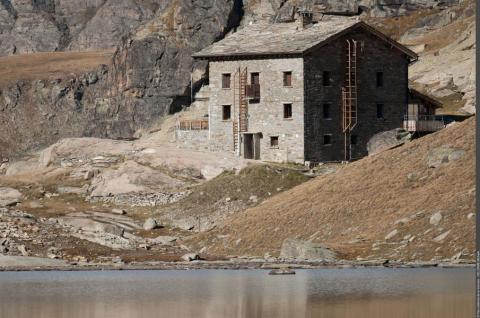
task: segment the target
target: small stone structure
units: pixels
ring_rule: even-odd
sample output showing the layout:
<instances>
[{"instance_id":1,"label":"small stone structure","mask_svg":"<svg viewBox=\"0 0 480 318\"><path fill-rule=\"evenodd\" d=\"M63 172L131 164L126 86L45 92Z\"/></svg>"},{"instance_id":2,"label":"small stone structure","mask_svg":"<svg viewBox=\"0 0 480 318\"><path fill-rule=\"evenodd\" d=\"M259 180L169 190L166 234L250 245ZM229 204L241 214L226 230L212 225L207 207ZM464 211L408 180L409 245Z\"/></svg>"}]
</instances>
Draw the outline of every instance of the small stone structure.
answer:
<instances>
[{"instance_id":1,"label":"small stone structure","mask_svg":"<svg viewBox=\"0 0 480 318\"><path fill-rule=\"evenodd\" d=\"M252 24L193 55L197 59L205 59L209 61L208 140L204 142L211 148L232 151L245 158L281 162L318 162L352 160L367 155L367 142L374 135L380 132L402 127L408 104L408 65L418 58L415 53L366 24L355 19L342 17L326 17L319 23L306 24L304 19L299 19L302 23ZM182 136L186 140L195 138Z\"/></svg>"}]
</instances>

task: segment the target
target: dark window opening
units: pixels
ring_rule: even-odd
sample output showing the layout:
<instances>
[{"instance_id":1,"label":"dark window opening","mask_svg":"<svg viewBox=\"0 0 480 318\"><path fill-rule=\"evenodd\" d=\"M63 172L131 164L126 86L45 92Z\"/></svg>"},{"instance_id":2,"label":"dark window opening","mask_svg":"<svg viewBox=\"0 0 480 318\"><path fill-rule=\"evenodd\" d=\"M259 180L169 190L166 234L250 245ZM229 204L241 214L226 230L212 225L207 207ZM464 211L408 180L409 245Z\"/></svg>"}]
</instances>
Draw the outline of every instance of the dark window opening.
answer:
<instances>
[{"instance_id":1,"label":"dark window opening","mask_svg":"<svg viewBox=\"0 0 480 318\"><path fill-rule=\"evenodd\" d=\"M229 105L223 105L222 110L222 118L223 120L227 120L231 119L231 106Z\"/></svg>"},{"instance_id":2,"label":"dark window opening","mask_svg":"<svg viewBox=\"0 0 480 318\"><path fill-rule=\"evenodd\" d=\"M277 136L271 136L270 139L270 146L273 147L278 147L279 143L279 137Z\"/></svg>"},{"instance_id":3,"label":"dark window opening","mask_svg":"<svg viewBox=\"0 0 480 318\"><path fill-rule=\"evenodd\" d=\"M384 104L377 104L376 112L377 114L377 118L379 119L383 119L384 117Z\"/></svg>"},{"instance_id":4,"label":"dark window opening","mask_svg":"<svg viewBox=\"0 0 480 318\"><path fill-rule=\"evenodd\" d=\"M324 71L323 74L323 86L331 86L331 73L328 71Z\"/></svg>"},{"instance_id":5,"label":"dark window opening","mask_svg":"<svg viewBox=\"0 0 480 318\"><path fill-rule=\"evenodd\" d=\"M251 84L254 85L258 85L260 84L259 79L259 75L260 77L259 73L251 73Z\"/></svg>"},{"instance_id":6,"label":"dark window opening","mask_svg":"<svg viewBox=\"0 0 480 318\"><path fill-rule=\"evenodd\" d=\"M326 103L324 104L323 105L323 118L326 119L331 119L331 105L330 103Z\"/></svg>"},{"instance_id":7,"label":"dark window opening","mask_svg":"<svg viewBox=\"0 0 480 318\"><path fill-rule=\"evenodd\" d=\"M384 81L383 72L377 72L376 75L376 86L379 87L383 87L384 85Z\"/></svg>"},{"instance_id":8,"label":"dark window opening","mask_svg":"<svg viewBox=\"0 0 480 318\"><path fill-rule=\"evenodd\" d=\"M227 73L226 74L222 74L222 88L227 89L229 89L231 86L231 74Z\"/></svg>"},{"instance_id":9,"label":"dark window opening","mask_svg":"<svg viewBox=\"0 0 480 318\"><path fill-rule=\"evenodd\" d=\"M292 104L284 104L284 118L289 119L287 118L292 118Z\"/></svg>"},{"instance_id":10,"label":"dark window opening","mask_svg":"<svg viewBox=\"0 0 480 318\"><path fill-rule=\"evenodd\" d=\"M357 145L358 141L358 136L356 135L351 135L350 140L351 138L350 142L351 140L351 145Z\"/></svg>"},{"instance_id":11,"label":"dark window opening","mask_svg":"<svg viewBox=\"0 0 480 318\"><path fill-rule=\"evenodd\" d=\"M292 72L284 72L283 81L283 86L286 87L291 87L292 85Z\"/></svg>"},{"instance_id":12,"label":"dark window opening","mask_svg":"<svg viewBox=\"0 0 480 318\"><path fill-rule=\"evenodd\" d=\"M332 135L328 134L327 134L323 136L323 144L326 145L331 145L332 143Z\"/></svg>"}]
</instances>

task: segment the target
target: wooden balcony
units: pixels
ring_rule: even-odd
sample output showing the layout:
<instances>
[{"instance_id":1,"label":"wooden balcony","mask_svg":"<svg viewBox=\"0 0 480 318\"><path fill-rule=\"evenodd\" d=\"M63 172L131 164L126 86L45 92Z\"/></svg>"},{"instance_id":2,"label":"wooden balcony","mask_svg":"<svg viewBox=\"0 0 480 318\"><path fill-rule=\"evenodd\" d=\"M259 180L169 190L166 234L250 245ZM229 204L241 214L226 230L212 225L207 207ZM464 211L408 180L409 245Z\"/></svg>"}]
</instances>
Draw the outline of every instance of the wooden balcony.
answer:
<instances>
[{"instance_id":1,"label":"wooden balcony","mask_svg":"<svg viewBox=\"0 0 480 318\"><path fill-rule=\"evenodd\" d=\"M208 119L202 119L198 120L182 120L177 123L177 130L189 131L190 130L208 130L209 126L209 122Z\"/></svg>"},{"instance_id":2,"label":"wooden balcony","mask_svg":"<svg viewBox=\"0 0 480 318\"><path fill-rule=\"evenodd\" d=\"M246 96L249 99L260 99L261 94L260 93L260 85L258 84L253 84L249 85L246 85L246 90L245 88Z\"/></svg>"},{"instance_id":3,"label":"wooden balcony","mask_svg":"<svg viewBox=\"0 0 480 318\"><path fill-rule=\"evenodd\" d=\"M434 132L443 129L445 126L445 124L442 116L428 115L405 115L403 125L405 130L412 132Z\"/></svg>"}]
</instances>

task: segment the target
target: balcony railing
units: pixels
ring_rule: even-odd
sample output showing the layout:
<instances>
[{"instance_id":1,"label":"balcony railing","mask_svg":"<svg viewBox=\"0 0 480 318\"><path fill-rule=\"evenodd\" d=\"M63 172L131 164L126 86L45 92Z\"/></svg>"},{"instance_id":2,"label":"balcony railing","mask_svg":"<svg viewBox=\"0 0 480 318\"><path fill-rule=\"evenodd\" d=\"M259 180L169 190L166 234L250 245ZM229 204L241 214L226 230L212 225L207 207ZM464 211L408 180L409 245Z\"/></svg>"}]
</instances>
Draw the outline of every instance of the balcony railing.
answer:
<instances>
[{"instance_id":1,"label":"balcony railing","mask_svg":"<svg viewBox=\"0 0 480 318\"><path fill-rule=\"evenodd\" d=\"M185 131L192 130L208 130L209 126L209 124L208 119L202 119L200 120L182 120L177 123L177 130L181 130Z\"/></svg>"},{"instance_id":2,"label":"balcony railing","mask_svg":"<svg viewBox=\"0 0 480 318\"><path fill-rule=\"evenodd\" d=\"M250 99L260 99L260 85L258 84L252 84L250 85L246 85L246 97Z\"/></svg>"},{"instance_id":3,"label":"balcony railing","mask_svg":"<svg viewBox=\"0 0 480 318\"><path fill-rule=\"evenodd\" d=\"M404 129L411 132L434 132L443 129L445 126L443 116L429 115L404 115Z\"/></svg>"}]
</instances>

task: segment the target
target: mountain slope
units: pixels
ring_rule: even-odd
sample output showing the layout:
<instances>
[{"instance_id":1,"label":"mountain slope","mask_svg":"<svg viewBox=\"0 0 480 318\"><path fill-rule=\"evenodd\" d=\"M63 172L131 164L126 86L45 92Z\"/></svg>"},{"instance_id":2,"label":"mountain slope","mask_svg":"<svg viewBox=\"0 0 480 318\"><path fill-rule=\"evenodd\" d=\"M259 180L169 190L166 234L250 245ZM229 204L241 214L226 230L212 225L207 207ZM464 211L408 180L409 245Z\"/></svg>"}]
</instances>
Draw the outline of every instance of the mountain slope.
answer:
<instances>
[{"instance_id":1,"label":"mountain slope","mask_svg":"<svg viewBox=\"0 0 480 318\"><path fill-rule=\"evenodd\" d=\"M412 260L429 260L433 258L449 258L460 252L465 258L473 259L475 219L470 213L474 212L475 185L474 180L474 137L475 117L461 123L457 123L444 130L413 141L404 146L369 157L347 165L335 173L317 178L274 197L256 207L234 215L228 219L218 228L208 233L196 236L191 242L199 240L198 247L207 246L209 253L262 255L267 252L277 254L283 241L288 238L297 238L321 243L331 247L349 258L361 257L370 259L385 258L405 261ZM428 167L428 160L449 151L456 153L448 163L442 163L436 168ZM430 217L438 211L442 217L437 226L430 224ZM437 236L449 232L444 239ZM385 240L389 234L394 236ZM396 234L390 234L396 229Z\"/></svg>"}]
</instances>

